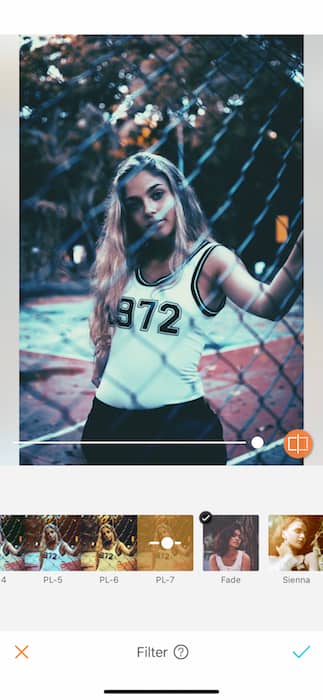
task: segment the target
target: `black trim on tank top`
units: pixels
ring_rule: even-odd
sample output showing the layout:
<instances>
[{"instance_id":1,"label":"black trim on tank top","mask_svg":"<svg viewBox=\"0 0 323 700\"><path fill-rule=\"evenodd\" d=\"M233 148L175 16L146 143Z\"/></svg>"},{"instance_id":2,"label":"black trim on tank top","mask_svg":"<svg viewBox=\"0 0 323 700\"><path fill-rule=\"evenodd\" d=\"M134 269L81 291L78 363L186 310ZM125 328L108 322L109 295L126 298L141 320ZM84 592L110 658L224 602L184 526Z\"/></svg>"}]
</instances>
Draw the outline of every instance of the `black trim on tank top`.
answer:
<instances>
[{"instance_id":1,"label":"black trim on tank top","mask_svg":"<svg viewBox=\"0 0 323 700\"><path fill-rule=\"evenodd\" d=\"M153 282L148 282L143 276L140 268L135 268L135 274L137 281L141 284L145 286L157 286L169 280L174 276L199 252L207 245L211 242L204 240L193 250L185 260L181 266L172 272L167 275L157 279Z\"/></svg>"},{"instance_id":2,"label":"black trim on tank top","mask_svg":"<svg viewBox=\"0 0 323 700\"><path fill-rule=\"evenodd\" d=\"M217 243L209 248L202 256L199 261L193 273L191 284L191 290L193 297L203 314L210 317L215 316L222 310L226 302L226 297L222 300L216 310L211 309L205 304L200 295L198 288L198 282L201 271L208 257L213 250L221 244Z\"/></svg>"}]
</instances>

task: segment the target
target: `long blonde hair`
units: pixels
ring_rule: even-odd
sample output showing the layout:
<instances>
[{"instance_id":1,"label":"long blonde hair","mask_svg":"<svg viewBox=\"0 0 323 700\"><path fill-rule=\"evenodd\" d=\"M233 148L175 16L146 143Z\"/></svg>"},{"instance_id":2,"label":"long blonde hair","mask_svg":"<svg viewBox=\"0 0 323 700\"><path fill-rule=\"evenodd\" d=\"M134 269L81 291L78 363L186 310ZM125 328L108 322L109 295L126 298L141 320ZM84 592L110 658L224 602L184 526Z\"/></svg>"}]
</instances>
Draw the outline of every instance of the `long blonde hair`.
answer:
<instances>
[{"instance_id":1,"label":"long blonde hair","mask_svg":"<svg viewBox=\"0 0 323 700\"><path fill-rule=\"evenodd\" d=\"M98 534L95 548L96 554L96 570L99 565L100 556L102 552L105 548L105 542L103 537L102 532L104 528L108 528L112 532L114 536L114 540L113 545L115 548L115 552L118 557L121 553L120 542L117 535L116 531L114 527L108 523L104 523L100 526Z\"/></svg>"},{"instance_id":2,"label":"long blonde hair","mask_svg":"<svg viewBox=\"0 0 323 700\"><path fill-rule=\"evenodd\" d=\"M90 323L90 335L95 347L95 353L99 358L109 349L117 316L119 301L131 274L138 263L138 259L146 242L145 236L139 237L133 226L131 227L123 199L126 182L132 177L144 170L163 176L166 180L174 198L175 217L176 223L173 252L170 258L170 266L173 271L187 258L193 242L202 236L209 236L206 220L192 188L187 184L183 175L172 163L162 156L146 152L142 152L131 156L119 165L107 202L106 215L102 237L98 245L96 259L92 272L92 277L95 300L93 313Z\"/></svg>"},{"instance_id":3,"label":"long blonde hair","mask_svg":"<svg viewBox=\"0 0 323 700\"><path fill-rule=\"evenodd\" d=\"M46 535L46 530L50 529L54 530L56 534L56 546L62 542L62 539L58 528L54 523L48 522L43 528L40 542L39 549L40 555L44 555L48 545L48 543Z\"/></svg>"}]
</instances>

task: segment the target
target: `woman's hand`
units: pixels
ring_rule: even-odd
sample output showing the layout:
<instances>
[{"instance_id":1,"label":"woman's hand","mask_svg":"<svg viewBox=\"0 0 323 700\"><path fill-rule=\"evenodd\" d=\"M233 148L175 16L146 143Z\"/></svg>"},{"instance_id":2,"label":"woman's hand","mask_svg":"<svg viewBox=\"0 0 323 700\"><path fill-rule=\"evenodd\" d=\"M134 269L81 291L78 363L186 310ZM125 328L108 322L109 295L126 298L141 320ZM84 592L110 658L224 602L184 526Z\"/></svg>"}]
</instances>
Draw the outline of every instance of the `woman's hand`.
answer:
<instances>
[{"instance_id":1,"label":"woman's hand","mask_svg":"<svg viewBox=\"0 0 323 700\"><path fill-rule=\"evenodd\" d=\"M303 230L299 235L293 248L290 255L290 259L291 261L296 267L298 269L302 262L303 258Z\"/></svg>"},{"instance_id":2,"label":"woman's hand","mask_svg":"<svg viewBox=\"0 0 323 700\"><path fill-rule=\"evenodd\" d=\"M92 373L91 383L97 388L99 387L101 380L101 376L98 376L94 369L93 375Z\"/></svg>"},{"instance_id":3,"label":"woman's hand","mask_svg":"<svg viewBox=\"0 0 323 700\"><path fill-rule=\"evenodd\" d=\"M98 388L101 382L101 379L108 360L109 350L104 353L96 356L95 359L92 376L91 381L94 386Z\"/></svg>"}]
</instances>

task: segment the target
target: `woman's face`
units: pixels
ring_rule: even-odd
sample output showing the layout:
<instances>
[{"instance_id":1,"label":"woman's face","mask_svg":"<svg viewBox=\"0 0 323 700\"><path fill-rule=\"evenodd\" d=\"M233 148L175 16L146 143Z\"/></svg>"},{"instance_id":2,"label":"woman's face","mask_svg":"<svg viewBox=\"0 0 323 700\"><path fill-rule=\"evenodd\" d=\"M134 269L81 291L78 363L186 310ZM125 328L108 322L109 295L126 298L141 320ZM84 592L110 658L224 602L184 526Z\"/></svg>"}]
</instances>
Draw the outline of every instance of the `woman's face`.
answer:
<instances>
[{"instance_id":1,"label":"woman's face","mask_svg":"<svg viewBox=\"0 0 323 700\"><path fill-rule=\"evenodd\" d=\"M228 543L229 547L231 547L235 549L239 549L242 539L240 530L236 529L230 538Z\"/></svg>"},{"instance_id":2,"label":"woman's face","mask_svg":"<svg viewBox=\"0 0 323 700\"><path fill-rule=\"evenodd\" d=\"M56 530L54 528L48 527L45 531L45 535L47 543L51 543L56 542L58 537L57 534Z\"/></svg>"},{"instance_id":3,"label":"woman's face","mask_svg":"<svg viewBox=\"0 0 323 700\"><path fill-rule=\"evenodd\" d=\"M150 226L155 225L151 238L160 239L168 236L175 230L176 219L174 202L174 198L167 181L164 176L152 173L146 170L142 170L141 172L129 179L125 186L125 204L128 215L139 231L140 233L144 233Z\"/></svg>"},{"instance_id":4,"label":"woman's face","mask_svg":"<svg viewBox=\"0 0 323 700\"><path fill-rule=\"evenodd\" d=\"M106 543L113 543L115 539L114 533L113 532L109 526L103 526L101 529L101 533L103 541Z\"/></svg>"},{"instance_id":5,"label":"woman's face","mask_svg":"<svg viewBox=\"0 0 323 700\"><path fill-rule=\"evenodd\" d=\"M290 547L295 550L301 550L305 543L307 535L307 529L305 523L301 520L293 520L282 532L282 537L284 542Z\"/></svg>"},{"instance_id":6,"label":"woman's face","mask_svg":"<svg viewBox=\"0 0 323 700\"><path fill-rule=\"evenodd\" d=\"M161 539L166 536L170 536L171 535L170 528L166 523L164 524L160 524L157 529L159 538Z\"/></svg>"}]
</instances>

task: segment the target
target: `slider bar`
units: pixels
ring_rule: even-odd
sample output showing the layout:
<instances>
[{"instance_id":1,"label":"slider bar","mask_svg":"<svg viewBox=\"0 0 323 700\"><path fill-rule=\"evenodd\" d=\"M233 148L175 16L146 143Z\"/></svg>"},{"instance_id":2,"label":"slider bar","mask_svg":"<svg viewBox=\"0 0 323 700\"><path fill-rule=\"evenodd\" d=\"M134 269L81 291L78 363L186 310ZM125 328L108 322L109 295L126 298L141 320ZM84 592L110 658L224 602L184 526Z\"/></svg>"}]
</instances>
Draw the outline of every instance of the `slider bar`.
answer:
<instances>
[{"instance_id":1,"label":"slider bar","mask_svg":"<svg viewBox=\"0 0 323 700\"><path fill-rule=\"evenodd\" d=\"M220 691L216 689L215 690L205 689L196 690L188 689L163 689L165 690L158 689L150 690L146 689L126 690L104 690L104 694L159 694L205 694L203 695L219 694Z\"/></svg>"}]
</instances>

